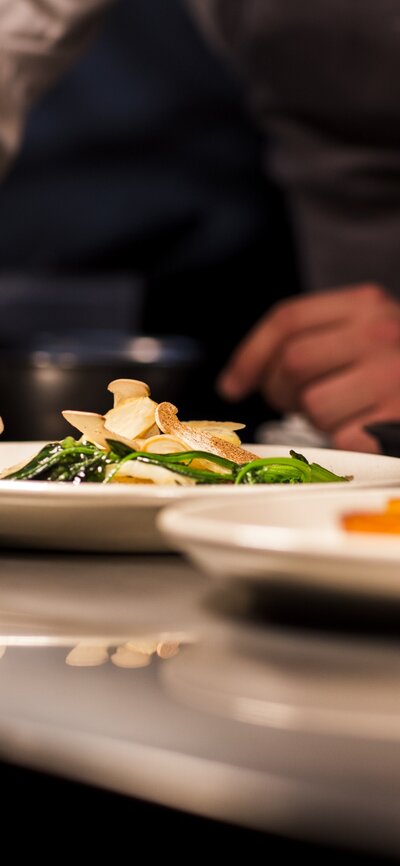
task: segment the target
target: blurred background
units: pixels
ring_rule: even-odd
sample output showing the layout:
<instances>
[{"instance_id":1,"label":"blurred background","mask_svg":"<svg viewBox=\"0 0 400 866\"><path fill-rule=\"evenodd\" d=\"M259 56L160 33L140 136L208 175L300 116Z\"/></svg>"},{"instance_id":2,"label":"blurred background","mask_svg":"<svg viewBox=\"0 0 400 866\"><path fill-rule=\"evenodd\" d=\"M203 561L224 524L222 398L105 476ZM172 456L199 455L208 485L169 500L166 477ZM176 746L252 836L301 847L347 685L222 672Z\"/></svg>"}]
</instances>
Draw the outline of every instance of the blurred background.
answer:
<instances>
[{"instance_id":1,"label":"blurred background","mask_svg":"<svg viewBox=\"0 0 400 866\"><path fill-rule=\"evenodd\" d=\"M284 202L262 172L261 142L236 81L205 42L178 0L120 0L108 14L97 38L72 70L44 97L31 116L22 150L0 190L0 405L8 439L55 438L67 431L58 415L64 407L103 411L110 407L105 384L120 375L148 380L157 401L168 399L178 404L182 417L233 418L247 423L246 440L250 440L268 410L257 396L233 408L223 403L214 390L214 381L234 345L271 302L299 286Z\"/></svg>"}]
</instances>

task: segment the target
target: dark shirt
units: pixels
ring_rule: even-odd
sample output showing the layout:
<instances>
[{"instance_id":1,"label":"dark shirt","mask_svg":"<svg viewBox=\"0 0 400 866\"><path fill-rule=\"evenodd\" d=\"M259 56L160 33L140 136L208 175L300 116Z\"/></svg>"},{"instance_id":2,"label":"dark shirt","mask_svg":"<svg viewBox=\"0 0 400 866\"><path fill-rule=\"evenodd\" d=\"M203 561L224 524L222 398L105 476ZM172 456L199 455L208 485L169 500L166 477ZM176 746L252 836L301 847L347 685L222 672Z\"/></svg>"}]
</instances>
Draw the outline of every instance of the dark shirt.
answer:
<instances>
[{"instance_id":1,"label":"dark shirt","mask_svg":"<svg viewBox=\"0 0 400 866\"><path fill-rule=\"evenodd\" d=\"M165 334L179 333L199 339L205 350L205 365L199 378L192 383L190 413L226 417L233 412L216 401L212 383L233 348L260 314L278 297L295 291L295 276L291 267L281 202L265 178L262 165L262 139L243 103L240 86L216 52L211 50L178 0L120 0L107 16L96 42L33 112L21 153L0 192L0 343L24 343L39 330L69 330L74 322L116 327ZM139 323L132 310L139 307L133 274L144 280L144 308ZM248 421L248 411L238 406L235 417ZM260 419L265 418L265 407L259 402Z\"/></svg>"},{"instance_id":2,"label":"dark shirt","mask_svg":"<svg viewBox=\"0 0 400 866\"><path fill-rule=\"evenodd\" d=\"M295 223L306 289L317 289L367 280L381 282L400 295L400 0L240 0L187 0L195 6L240 68L260 122L268 137L268 169L287 195Z\"/></svg>"},{"instance_id":3,"label":"dark shirt","mask_svg":"<svg viewBox=\"0 0 400 866\"><path fill-rule=\"evenodd\" d=\"M265 237L270 210L261 169L260 142L241 104L239 89L220 61L206 45L178 0L120 0L108 15L96 42L63 80L42 101L32 115L22 151L11 174L0 189L0 266L3 270L125 268L156 274L186 270L219 261Z\"/></svg>"}]
</instances>

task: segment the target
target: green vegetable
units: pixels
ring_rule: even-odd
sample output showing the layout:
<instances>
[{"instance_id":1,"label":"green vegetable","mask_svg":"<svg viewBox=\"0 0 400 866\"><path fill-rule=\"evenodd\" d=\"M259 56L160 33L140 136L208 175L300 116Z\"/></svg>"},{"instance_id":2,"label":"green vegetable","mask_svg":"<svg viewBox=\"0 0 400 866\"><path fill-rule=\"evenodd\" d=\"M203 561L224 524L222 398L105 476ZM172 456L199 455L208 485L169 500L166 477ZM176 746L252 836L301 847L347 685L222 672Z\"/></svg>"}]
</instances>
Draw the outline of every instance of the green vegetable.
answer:
<instances>
[{"instance_id":1,"label":"green vegetable","mask_svg":"<svg viewBox=\"0 0 400 866\"><path fill-rule=\"evenodd\" d=\"M329 470L315 463L309 463L303 455L290 451L290 457L259 458L243 465L238 464L225 458L202 451L192 451L167 454L155 454L131 450L127 445L112 439L107 440L109 447L107 451L88 442L75 440L70 436L62 441L48 444L31 460L21 469L9 474L5 479L22 480L61 481L77 484L86 482L109 483L120 470L125 462L136 460L140 462L165 468L177 475L185 476L194 480L199 484L280 484L334 482L347 481L349 478L336 475ZM193 467L193 460L206 460L225 471L221 472Z\"/></svg>"},{"instance_id":2,"label":"green vegetable","mask_svg":"<svg viewBox=\"0 0 400 866\"><path fill-rule=\"evenodd\" d=\"M61 442L47 445L31 460L21 469L9 474L5 478L11 480L65 481L75 483L79 483L83 481L104 481L106 466L119 458L111 452L98 448L90 443L75 441L71 436Z\"/></svg>"}]
</instances>

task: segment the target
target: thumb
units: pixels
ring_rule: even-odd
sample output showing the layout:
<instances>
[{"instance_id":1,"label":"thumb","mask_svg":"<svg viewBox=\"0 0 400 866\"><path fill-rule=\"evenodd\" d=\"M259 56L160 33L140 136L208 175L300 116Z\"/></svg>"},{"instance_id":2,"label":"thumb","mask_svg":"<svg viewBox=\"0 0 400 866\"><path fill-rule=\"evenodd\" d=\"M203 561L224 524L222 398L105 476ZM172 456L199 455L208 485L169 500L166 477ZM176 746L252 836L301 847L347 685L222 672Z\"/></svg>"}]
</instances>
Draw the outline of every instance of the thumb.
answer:
<instances>
[{"instance_id":1,"label":"thumb","mask_svg":"<svg viewBox=\"0 0 400 866\"><path fill-rule=\"evenodd\" d=\"M235 401L247 396L258 387L264 371L284 337L284 329L280 324L276 313L268 313L249 333L234 351L227 364L218 377L216 386L221 396L229 400Z\"/></svg>"}]
</instances>

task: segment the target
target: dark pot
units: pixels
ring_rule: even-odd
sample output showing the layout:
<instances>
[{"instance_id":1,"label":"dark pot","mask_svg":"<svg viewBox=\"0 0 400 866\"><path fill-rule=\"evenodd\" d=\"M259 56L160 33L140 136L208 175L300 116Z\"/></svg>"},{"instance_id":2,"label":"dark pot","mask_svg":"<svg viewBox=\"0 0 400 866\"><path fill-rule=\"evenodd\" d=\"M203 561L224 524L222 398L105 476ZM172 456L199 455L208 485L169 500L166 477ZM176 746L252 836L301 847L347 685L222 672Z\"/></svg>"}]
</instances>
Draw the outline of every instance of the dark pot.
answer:
<instances>
[{"instance_id":1,"label":"dark pot","mask_svg":"<svg viewBox=\"0 0 400 866\"><path fill-rule=\"evenodd\" d=\"M112 396L107 390L107 384L115 378L134 378L147 382L156 401L168 400L184 408L186 396L190 388L191 377L200 370L202 355L200 345L186 337L170 337L138 336L127 338L111 332L81 332L63 337L43 338L25 349L9 349L0 353L0 413L5 425L5 438L9 440L47 440L60 439L72 432L72 428L64 420L61 414L62 409L77 409L104 413L112 407Z\"/></svg>"}]
</instances>

